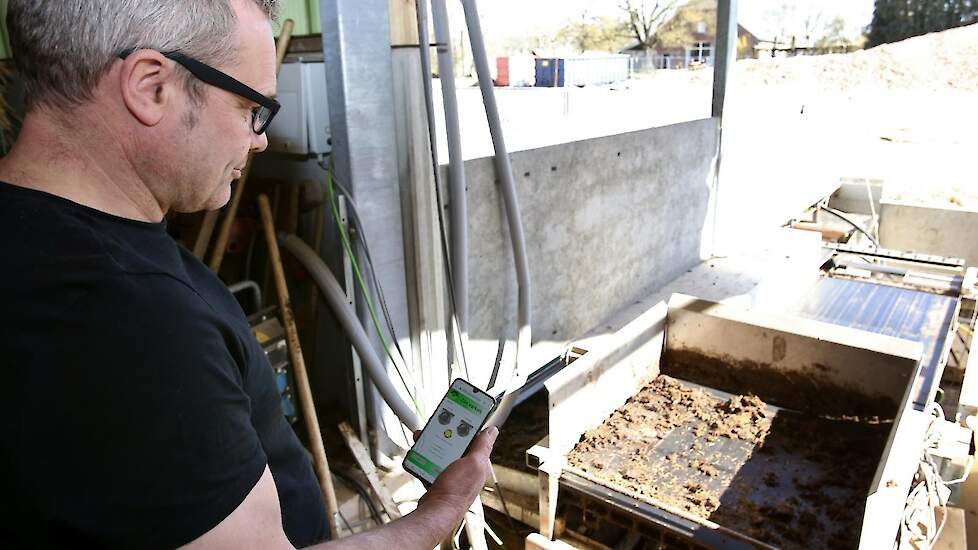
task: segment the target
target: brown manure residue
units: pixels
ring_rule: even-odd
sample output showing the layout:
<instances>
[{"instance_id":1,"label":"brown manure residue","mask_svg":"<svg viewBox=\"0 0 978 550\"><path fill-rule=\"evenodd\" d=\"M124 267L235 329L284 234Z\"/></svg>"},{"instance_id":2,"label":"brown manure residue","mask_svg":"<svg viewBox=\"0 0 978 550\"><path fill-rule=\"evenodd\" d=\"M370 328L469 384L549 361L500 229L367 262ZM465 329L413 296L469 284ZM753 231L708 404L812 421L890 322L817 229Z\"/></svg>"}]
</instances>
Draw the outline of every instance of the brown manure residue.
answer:
<instances>
[{"instance_id":1,"label":"brown manure residue","mask_svg":"<svg viewBox=\"0 0 978 550\"><path fill-rule=\"evenodd\" d=\"M864 502L891 425L861 418L831 419L798 414L770 406L756 396L724 394L660 374L611 415L602 425L584 434L568 457L568 465L605 484L638 496L653 505L676 509L782 548L807 548L812 541L824 541L824 548L855 548L858 544Z\"/></svg>"}]
</instances>

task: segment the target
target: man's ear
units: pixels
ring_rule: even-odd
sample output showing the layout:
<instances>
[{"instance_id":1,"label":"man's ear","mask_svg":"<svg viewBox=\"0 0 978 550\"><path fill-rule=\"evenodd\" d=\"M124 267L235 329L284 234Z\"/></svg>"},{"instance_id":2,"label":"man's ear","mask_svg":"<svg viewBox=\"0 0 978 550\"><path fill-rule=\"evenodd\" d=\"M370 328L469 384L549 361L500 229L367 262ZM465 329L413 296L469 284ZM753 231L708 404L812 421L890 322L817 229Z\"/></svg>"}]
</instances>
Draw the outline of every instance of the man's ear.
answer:
<instances>
[{"instance_id":1,"label":"man's ear","mask_svg":"<svg viewBox=\"0 0 978 550\"><path fill-rule=\"evenodd\" d=\"M119 79L123 99L129 112L145 126L156 126L169 111L173 109L177 81L174 64L157 51L144 49L134 51L124 59Z\"/></svg>"}]
</instances>

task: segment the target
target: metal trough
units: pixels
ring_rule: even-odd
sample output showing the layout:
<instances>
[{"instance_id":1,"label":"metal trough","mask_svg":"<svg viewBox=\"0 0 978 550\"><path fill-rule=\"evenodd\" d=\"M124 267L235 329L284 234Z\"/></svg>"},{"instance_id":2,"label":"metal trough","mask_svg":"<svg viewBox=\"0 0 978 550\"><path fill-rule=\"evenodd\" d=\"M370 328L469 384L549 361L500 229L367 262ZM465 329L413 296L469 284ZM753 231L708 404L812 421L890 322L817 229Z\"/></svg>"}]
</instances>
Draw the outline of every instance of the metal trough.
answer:
<instances>
[{"instance_id":1,"label":"metal trough","mask_svg":"<svg viewBox=\"0 0 978 550\"><path fill-rule=\"evenodd\" d=\"M715 548L892 548L920 453L928 417L912 408L911 387L918 373L922 349L919 343L800 318L769 315L676 294L615 331L590 341L598 345L548 380L549 436L527 453L527 464L538 471L540 535L551 540L570 518L557 522L559 492L608 511L626 531L654 532L681 539L685 545ZM714 435L700 417L690 416L656 433L639 422L607 439L623 443L589 446L581 443L627 413L637 398L648 404L649 383L666 384L667 380L677 392L715 402L718 411L735 394L753 394L764 401L765 440ZM687 504L677 492L692 486L717 496L708 513ZM672 417L667 397L645 408ZM648 466L646 477L631 475L628 466ZM826 474L848 475L848 484L835 481ZM621 447L633 442L633 452Z\"/></svg>"}]
</instances>

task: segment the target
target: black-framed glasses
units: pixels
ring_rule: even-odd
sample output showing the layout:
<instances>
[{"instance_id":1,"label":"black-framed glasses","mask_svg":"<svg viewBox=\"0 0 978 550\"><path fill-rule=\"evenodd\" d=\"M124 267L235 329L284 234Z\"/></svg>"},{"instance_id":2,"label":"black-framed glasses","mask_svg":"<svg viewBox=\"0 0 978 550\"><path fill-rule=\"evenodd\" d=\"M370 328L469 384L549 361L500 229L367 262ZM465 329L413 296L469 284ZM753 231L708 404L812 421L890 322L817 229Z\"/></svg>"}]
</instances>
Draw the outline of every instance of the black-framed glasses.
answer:
<instances>
[{"instance_id":1,"label":"black-framed glasses","mask_svg":"<svg viewBox=\"0 0 978 550\"><path fill-rule=\"evenodd\" d=\"M281 106L279 102L264 95L227 74L202 62L178 52L159 52L164 56L181 65L202 82L242 97L259 105L252 110L252 130L259 135L264 133ZM126 50L120 53L119 57L125 60L136 48Z\"/></svg>"}]
</instances>

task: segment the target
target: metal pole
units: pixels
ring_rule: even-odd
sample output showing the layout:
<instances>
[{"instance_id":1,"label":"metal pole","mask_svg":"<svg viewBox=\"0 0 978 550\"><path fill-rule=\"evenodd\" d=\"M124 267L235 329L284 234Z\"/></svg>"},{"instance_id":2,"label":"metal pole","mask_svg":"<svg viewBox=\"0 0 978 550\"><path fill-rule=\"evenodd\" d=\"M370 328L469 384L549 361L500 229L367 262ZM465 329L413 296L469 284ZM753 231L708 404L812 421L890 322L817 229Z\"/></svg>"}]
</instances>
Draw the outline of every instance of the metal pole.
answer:
<instances>
[{"instance_id":1,"label":"metal pole","mask_svg":"<svg viewBox=\"0 0 978 550\"><path fill-rule=\"evenodd\" d=\"M738 24L737 17L737 0L718 0L716 47L714 69L714 80L712 110L712 117L722 118L724 110L728 81L737 57Z\"/></svg>"},{"instance_id":2,"label":"metal pole","mask_svg":"<svg viewBox=\"0 0 978 550\"><path fill-rule=\"evenodd\" d=\"M467 337L468 306L467 217L466 187L459 121L457 93L455 84L454 61L451 42L451 34L445 0L432 0L432 13L438 56L439 79L441 84L446 125L446 134L449 157L449 181L451 189L451 261L454 286L456 314L461 338L464 342Z\"/></svg>"},{"instance_id":3,"label":"metal pole","mask_svg":"<svg viewBox=\"0 0 978 550\"><path fill-rule=\"evenodd\" d=\"M336 178L347 185L358 205L370 247L383 253L377 255L378 265L386 266L377 275L383 286L395 327L400 334L409 334L405 255L400 182L398 177L396 132L394 110L393 71L391 55L391 26L388 0L319 0L332 147L331 158ZM385 357L386 351L368 321L365 297L358 292L357 309L371 337L371 342L378 356ZM373 426L383 433L387 413L379 406L371 412ZM372 451L390 453L398 449L389 441L379 440L380 446L371 445ZM370 402L379 403L380 397L372 387Z\"/></svg>"},{"instance_id":4,"label":"metal pole","mask_svg":"<svg viewBox=\"0 0 978 550\"><path fill-rule=\"evenodd\" d=\"M712 116L717 119L716 149L714 171L714 177L711 248L710 255L716 255L720 219L719 212L721 205L721 177L723 145L723 134L724 112L728 85L737 54L738 29L737 14L737 0L718 0L716 47L714 69Z\"/></svg>"}]
</instances>

